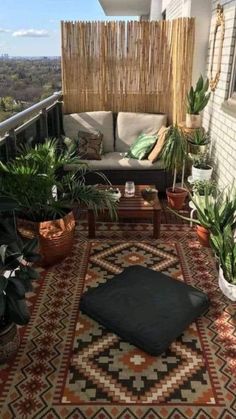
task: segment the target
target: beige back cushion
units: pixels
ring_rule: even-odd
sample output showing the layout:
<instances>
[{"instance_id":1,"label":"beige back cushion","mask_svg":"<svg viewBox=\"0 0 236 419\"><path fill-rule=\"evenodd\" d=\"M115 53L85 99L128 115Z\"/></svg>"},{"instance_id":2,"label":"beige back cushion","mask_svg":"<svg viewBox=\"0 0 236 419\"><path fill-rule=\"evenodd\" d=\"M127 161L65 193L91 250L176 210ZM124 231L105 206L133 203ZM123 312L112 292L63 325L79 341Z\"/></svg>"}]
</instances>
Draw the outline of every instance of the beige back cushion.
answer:
<instances>
[{"instance_id":1,"label":"beige back cushion","mask_svg":"<svg viewBox=\"0 0 236 419\"><path fill-rule=\"evenodd\" d=\"M159 131L158 130L158 135L157 137L158 139L154 147L148 157L148 160L152 162L153 163L157 161L160 157L161 153L162 152L166 137L167 132L168 134L169 127L161 127Z\"/></svg>"},{"instance_id":2,"label":"beige back cushion","mask_svg":"<svg viewBox=\"0 0 236 419\"><path fill-rule=\"evenodd\" d=\"M156 135L159 130L163 125L166 126L167 120L167 116L160 114L134 113L132 112L120 112L117 118L116 135L115 146L115 150L121 152L126 152L138 136L143 133L152 135Z\"/></svg>"},{"instance_id":3,"label":"beige back cushion","mask_svg":"<svg viewBox=\"0 0 236 419\"><path fill-rule=\"evenodd\" d=\"M74 140L78 140L78 131L84 131L93 133L99 131L103 134L103 152L110 152L114 151L114 139L113 120L113 116L111 111L95 111L93 112L87 112L64 115L64 125L65 135L70 138Z\"/></svg>"}]
</instances>

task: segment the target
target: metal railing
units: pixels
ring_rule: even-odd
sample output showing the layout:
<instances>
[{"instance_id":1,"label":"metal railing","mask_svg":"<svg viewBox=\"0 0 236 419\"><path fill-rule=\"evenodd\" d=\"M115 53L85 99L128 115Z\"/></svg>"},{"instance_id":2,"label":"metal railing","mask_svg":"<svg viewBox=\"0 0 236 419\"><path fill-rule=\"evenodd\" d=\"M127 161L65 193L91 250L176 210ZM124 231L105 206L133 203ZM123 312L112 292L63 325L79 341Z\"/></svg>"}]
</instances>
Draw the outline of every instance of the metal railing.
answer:
<instances>
[{"instance_id":1,"label":"metal railing","mask_svg":"<svg viewBox=\"0 0 236 419\"><path fill-rule=\"evenodd\" d=\"M27 134L26 136L27 129L31 128L31 135L35 136L35 140L40 142L45 138L52 136L59 137L63 131L62 110L62 92L55 92L54 94L47 98L14 115L6 120L0 123L0 144L1 148L5 145L5 151L6 159L14 156L16 152L17 140L20 135L23 139L27 140Z\"/></svg>"}]
</instances>

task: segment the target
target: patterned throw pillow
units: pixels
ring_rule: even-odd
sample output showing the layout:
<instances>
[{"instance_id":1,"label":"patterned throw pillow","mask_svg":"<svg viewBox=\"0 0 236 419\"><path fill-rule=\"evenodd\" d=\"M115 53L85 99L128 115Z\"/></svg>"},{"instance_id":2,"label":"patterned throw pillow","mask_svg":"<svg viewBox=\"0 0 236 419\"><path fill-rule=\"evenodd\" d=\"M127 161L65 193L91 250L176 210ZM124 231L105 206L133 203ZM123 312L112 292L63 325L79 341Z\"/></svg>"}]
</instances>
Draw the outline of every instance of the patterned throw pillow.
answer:
<instances>
[{"instance_id":1,"label":"patterned throw pillow","mask_svg":"<svg viewBox=\"0 0 236 419\"><path fill-rule=\"evenodd\" d=\"M102 148L102 144L103 134L100 132L91 132L79 131L78 134L78 149L79 155L82 159L91 160L101 160Z\"/></svg>"},{"instance_id":2,"label":"patterned throw pillow","mask_svg":"<svg viewBox=\"0 0 236 419\"><path fill-rule=\"evenodd\" d=\"M155 144L157 140L157 135L150 135L142 133L138 137L131 146L129 150L126 154L126 157L132 158L140 160L145 159L151 151Z\"/></svg>"}]
</instances>

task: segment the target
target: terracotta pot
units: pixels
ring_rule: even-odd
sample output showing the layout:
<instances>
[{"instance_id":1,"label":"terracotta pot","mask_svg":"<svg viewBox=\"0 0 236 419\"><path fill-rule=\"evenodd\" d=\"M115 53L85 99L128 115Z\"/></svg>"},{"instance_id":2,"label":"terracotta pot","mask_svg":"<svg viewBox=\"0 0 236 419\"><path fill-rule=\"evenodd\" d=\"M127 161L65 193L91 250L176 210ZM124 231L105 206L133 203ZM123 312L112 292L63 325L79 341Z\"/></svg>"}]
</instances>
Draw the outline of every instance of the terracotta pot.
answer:
<instances>
[{"instance_id":1,"label":"terracotta pot","mask_svg":"<svg viewBox=\"0 0 236 419\"><path fill-rule=\"evenodd\" d=\"M16 354L20 344L20 337L19 332L15 323L11 323L11 324L7 326L2 330L0 330L0 364L4 363L9 359Z\"/></svg>"},{"instance_id":2,"label":"terracotta pot","mask_svg":"<svg viewBox=\"0 0 236 419\"><path fill-rule=\"evenodd\" d=\"M42 265L51 265L58 262L67 256L71 251L73 244L74 238L75 224L75 220L73 212L70 212L62 218L54 220L39 222L34 222L26 220L18 219L17 222L17 228L19 232L23 237L30 238L38 237L39 241L39 252L42 257Z\"/></svg>"},{"instance_id":3,"label":"terracotta pot","mask_svg":"<svg viewBox=\"0 0 236 419\"><path fill-rule=\"evenodd\" d=\"M200 244L204 247L210 247L210 234L209 230L204 227L200 225L197 225L197 233Z\"/></svg>"},{"instance_id":4,"label":"terracotta pot","mask_svg":"<svg viewBox=\"0 0 236 419\"><path fill-rule=\"evenodd\" d=\"M224 295L232 301L236 301L236 285L232 284L231 284L225 279L222 268L220 266L219 271L219 287Z\"/></svg>"},{"instance_id":5,"label":"terracotta pot","mask_svg":"<svg viewBox=\"0 0 236 419\"><path fill-rule=\"evenodd\" d=\"M188 193L184 188L180 188L176 187L173 192L173 190L172 187L170 187L166 189L166 191L168 203L169 206L174 209L179 210L183 207L184 203L185 200L188 194Z\"/></svg>"},{"instance_id":6,"label":"terracotta pot","mask_svg":"<svg viewBox=\"0 0 236 419\"><path fill-rule=\"evenodd\" d=\"M202 119L201 115L189 114L187 112L186 117L186 127L189 128L201 128L202 124Z\"/></svg>"}]
</instances>

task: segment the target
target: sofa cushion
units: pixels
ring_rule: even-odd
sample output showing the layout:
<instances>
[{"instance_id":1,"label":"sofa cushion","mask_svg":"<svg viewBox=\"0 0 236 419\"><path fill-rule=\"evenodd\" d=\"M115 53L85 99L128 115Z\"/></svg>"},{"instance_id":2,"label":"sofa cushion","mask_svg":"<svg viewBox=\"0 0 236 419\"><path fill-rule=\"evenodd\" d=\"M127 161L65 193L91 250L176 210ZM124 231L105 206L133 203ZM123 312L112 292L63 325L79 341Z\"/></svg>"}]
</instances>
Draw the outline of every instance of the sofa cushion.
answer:
<instances>
[{"instance_id":1,"label":"sofa cushion","mask_svg":"<svg viewBox=\"0 0 236 419\"><path fill-rule=\"evenodd\" d=\"M131 146L127 153L126 152L126 157L128 157L141 160L145 159L149 154L155 144L157 140L157 135L140 134L138 137Z\"/></svg>"},{"instance_id":2,"label":"sofa cushion","mask_svg":"<svg viewBox=\"0 0 236 419\"><path fill-rule=\"evenodd\" d=\"M138 136L143 133L151 135L157 134L162 125L166 126L167 120L167 116L162 114L132 113L134 112L119 112L117 118L116 134L115 145L115 151L126 152Z\"/></svg>"},{"instance_id":3,"label":"sofa cushion","mask_svg":"<svg viewBox=\"0 0 236 419\"><path fill-rule=\"evenodd\" d=\"M153 164L147 159L143 160L140 160L129 158L124 157L121 153L117 152L109 152L111 153L106 153L101 156L101 160L80 160L83 162L88 163L89 168L92 170L139 170L137 169L151 170L164 169L164 165L162 161L163 160L159 160ZM65 165L65 170L73 170L77 168L76 165Z\"/></svg>"},{"instance_id":4,"label":"sofa cushion","mask_svg":"<svg viewBox=\"0 0 236 419\"><path fill-rule=\"evenodd\" d=\"M95 133L83 131L79 131L78 134L78 153L81 158L89 160L101 160L101 155L103 150L102 147L102 143L103 135L99 132Z\"/></svg>"},{"instance_id":5,"label":"sofa cushion","mask_svg":"<svg viewBox=\"0 0 236 419\"><path fill-rule=\"evenodd\" d=\"M114 151L114 138L113 119L113 115L111 111L97 111L93 112L87 112L64 115L64 128L66 136L77 141L79 129L81 131L93 132L92 133L99 131L103 134L103 152L109 152Z\"/></svg>"},{"instance_id":6,"label":"sofa cushion","mask_svg":"<svg viewBox=\"0 0 236 419\"><path fill-rule=\"evenodd\" d=\"M153 163L159 159L164 146L167 133L168 133L169 127L161 127L161 129L159 130L157 138L158 138L157 142L148 156L148 160Z\"/></svg>"}]
</instances>

